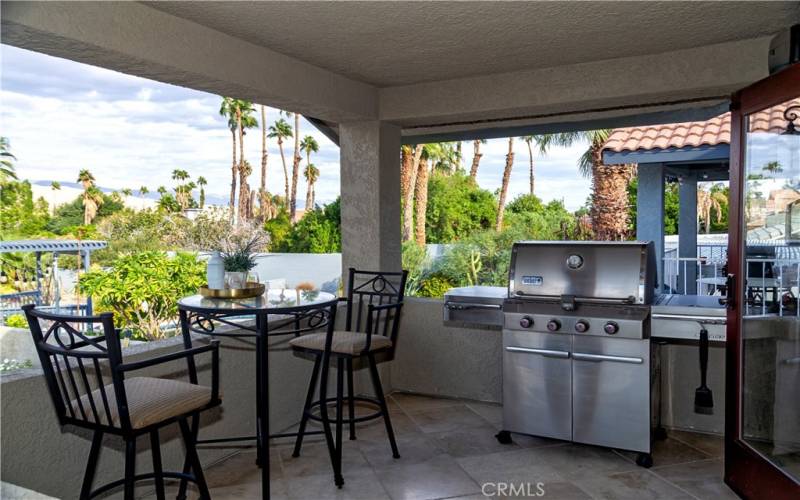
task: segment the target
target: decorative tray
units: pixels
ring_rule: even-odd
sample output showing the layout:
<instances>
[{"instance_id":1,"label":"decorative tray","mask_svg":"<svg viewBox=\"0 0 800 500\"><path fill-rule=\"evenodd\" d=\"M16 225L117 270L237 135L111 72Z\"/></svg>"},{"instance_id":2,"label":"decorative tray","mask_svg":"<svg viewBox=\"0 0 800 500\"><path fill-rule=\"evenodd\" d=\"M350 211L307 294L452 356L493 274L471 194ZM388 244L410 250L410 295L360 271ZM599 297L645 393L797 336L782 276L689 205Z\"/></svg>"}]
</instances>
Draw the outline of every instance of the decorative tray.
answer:
<instances>
[{"instance_id":1,"label":"decorative tray","mask_svg":"<svg viewBox=\"0 0 800 500\"><path fill-rule=\"evenodd\" d=\"M211 289L204 285L199 290L200 295L210 298L233 299L238 299L258 297L264 293L266 289L265 285L257 282L247 282L247 286L241 289L237 288Z\"/></svg>"}]
</instances>

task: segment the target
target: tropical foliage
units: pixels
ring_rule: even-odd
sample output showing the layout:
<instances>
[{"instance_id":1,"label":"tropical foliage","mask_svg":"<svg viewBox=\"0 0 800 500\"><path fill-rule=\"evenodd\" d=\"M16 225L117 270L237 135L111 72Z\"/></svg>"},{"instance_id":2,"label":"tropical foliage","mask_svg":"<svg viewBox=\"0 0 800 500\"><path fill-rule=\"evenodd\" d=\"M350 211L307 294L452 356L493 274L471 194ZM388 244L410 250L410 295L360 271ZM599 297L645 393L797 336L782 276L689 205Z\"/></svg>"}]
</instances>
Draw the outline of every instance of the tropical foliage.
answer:
<instances>
[{"instance_id":1,"label":"tropical foliage","mask_svg":"<svg viewBox=\"0 0 800 500\"><path fill-rule=\"evenodd\" d=\"M168 331L167 327L177 320L177 299L195 293L205 282L205 263L197 259L194 254L178 252L174 257L168 257L165 253L149 251L119 258L112 262L110 269L88 272L79 278L79 288L81 293L90 295L94 298L97 311L113 311L117 327L129 330L134 338L152 340L164 337Z\"/></svg>"}]
</instances>

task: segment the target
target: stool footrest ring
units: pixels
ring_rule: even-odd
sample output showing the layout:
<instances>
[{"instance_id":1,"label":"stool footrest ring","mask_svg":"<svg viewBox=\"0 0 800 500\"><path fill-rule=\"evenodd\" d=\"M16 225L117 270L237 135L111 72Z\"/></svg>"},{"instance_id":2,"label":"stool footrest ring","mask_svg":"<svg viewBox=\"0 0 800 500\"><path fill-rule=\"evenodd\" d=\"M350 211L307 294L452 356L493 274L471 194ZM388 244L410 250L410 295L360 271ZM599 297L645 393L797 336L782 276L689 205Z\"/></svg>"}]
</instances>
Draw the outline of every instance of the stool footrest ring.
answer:
<instances>
[{"instance_id":1,"label":"stool footrest ring","mask_svg":"<svg viewBox=\"0 0 800 500\"><path fill-rule=\"evenodd\" d=\"M93 498L97 496L125 483L125 479L121 479L106 484L94 490L89 494L89 498ZM184 479L196 483L197 481L193 474L187 474L179 472L168 472L166 471L162 473L163 478L180 479ZM136 482L147 479L155 479L155 473L146 473L144 474L138 474L134 476L134 482Z\"/></svg>"},{"instance_id":2,"label":"stool footrest ring","mask_svg":"<svg viewBox=\"0 0 800 500\"><path fill-rule=\"evenodd\" d=\"M351 398L355 401L370 404L378 407L378 410L370 414L352 418L347 417L342 419L343 424L348 424L351 422L358 423L379 418L384 415L380 408L380 403L376 398L357 396ZM321 406L321 401L317 400L312 403L307 414L308 418L315 421L319 422L323 421L321 417L312 413L313 409ZM336 397L326 398L326 403L336 403ZM343 403L347 403L351 397L343 397ZM336 418L334 414L333 416L329 417L329 421L334 421ZM343 405L343 410L345 409Z\"/></svg>"}]
</instances>

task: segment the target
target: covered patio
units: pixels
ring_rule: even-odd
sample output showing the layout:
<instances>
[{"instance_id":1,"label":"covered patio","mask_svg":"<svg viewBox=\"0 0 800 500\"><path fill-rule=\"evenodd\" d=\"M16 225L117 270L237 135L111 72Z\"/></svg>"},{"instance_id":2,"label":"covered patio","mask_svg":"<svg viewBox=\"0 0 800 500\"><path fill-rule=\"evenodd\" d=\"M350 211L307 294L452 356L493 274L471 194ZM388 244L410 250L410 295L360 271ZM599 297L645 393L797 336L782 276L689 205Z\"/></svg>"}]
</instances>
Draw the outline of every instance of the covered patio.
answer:
<instances>
[{"instance_id":1,"label":"covered patio","mask_svg":"<svg viewBox=\"0 0 800 500\"><path fill-rule=\"evenodd\" d=\"M2 43L186 87L243 98L307 116L340 146L342 254L343 277L349 267L393 272L401 269L400 146L410 144L707 120L728 110L731 94L792 63L790 26L800 23L798 2L743 3L528 3L428 3L162 2L68 3L2 3ZM724 408L711 416L686 418L686 401L668 405L663 414L669 439L654 442L654 468L641 469L627 452L519 435L511 445L497 443L503 397L501 332L496 328L478 329L442 323L442 300L405 298L395 360L379 367L402 457L393 461L380 420L359 426L357 440L343 442L344 488L334 488L324 445L312 436L302 457L292 458L289 444L275 439L270 448L272 494L276 498L476 498L509 496L500 484L531 485L541 484L549 498L735 498L723 481L722 439ZM59 432L41 372L23 372L2 377L2 480L54 497L77 498L91 435ZM252 432L256 420L251 410L256 383L252 342L225 339L221 346L220 378L224 395L223 406L209 411L200 424L203 439ZM292 356L284 339L269 340L269 421L275 430L293 430L298 423L312 366ZM262 489L252 449L208 444L199 449L213 498L258 498ZM125 362L181 350L180 338L127 349ZM109 441L97 481L121 478L123 450ZM175 433L164 437L163 461L175 468L182 462L183 448ZM695 385L676 363L665 375L665 392ZM158 367L144 371L150 376L179 378L183 371ZM358 394L372 391L367 377L359 371L354 384ZM212 380L210 366L197 366L201 383ZM143 469L151 466L148 448L138 454ZM709 381L716 394L724 394L724 379ZM712 353L711 363L724 364L724 352ZM149 498L154 494L141 485L136 494Z\"/></svg>"}]
</instances>

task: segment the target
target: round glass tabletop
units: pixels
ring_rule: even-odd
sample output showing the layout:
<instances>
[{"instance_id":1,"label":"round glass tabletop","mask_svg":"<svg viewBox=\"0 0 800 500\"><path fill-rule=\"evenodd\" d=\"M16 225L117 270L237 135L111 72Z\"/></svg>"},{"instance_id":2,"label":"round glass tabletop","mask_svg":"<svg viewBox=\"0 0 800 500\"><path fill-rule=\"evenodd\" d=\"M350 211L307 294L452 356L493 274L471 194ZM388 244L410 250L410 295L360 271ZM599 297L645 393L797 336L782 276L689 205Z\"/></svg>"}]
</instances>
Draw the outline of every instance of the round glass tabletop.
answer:
<instances>
[{"instance_id":1,"label":"round glass tabletop","mask_svg":"<svg viewBox=\"0 0 800 500\"><path fill-rule=\"evenodd\" d=\"M252 314L263 312L274 314L295 312L301 310L328 303L337 300L336 296L330 293L314 290L310 291L295 289L269 289L261 296L244 299L232 299L210 298L198 294L182 298L178 302L179 308L195 312L211 312L225 314Z\"/></svg>"}]
</instances>

